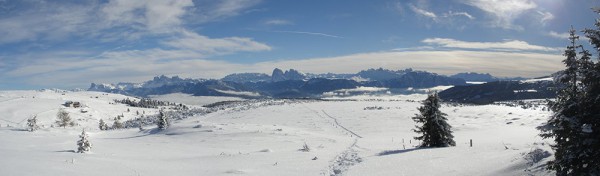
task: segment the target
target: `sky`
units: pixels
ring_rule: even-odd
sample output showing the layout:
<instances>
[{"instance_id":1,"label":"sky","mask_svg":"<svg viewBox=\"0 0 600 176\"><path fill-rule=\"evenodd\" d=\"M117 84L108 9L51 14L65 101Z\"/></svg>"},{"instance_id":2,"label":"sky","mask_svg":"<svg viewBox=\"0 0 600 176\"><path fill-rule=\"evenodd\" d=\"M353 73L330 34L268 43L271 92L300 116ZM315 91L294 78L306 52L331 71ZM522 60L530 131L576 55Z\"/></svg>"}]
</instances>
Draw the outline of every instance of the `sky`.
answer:
<instances>
[{"instance_id":1,"label":"sky","mask_svg":"<svg viewBox=\"0 0 600 176\"><path fill-rule=\"evenodd\" d=\"M577 30L592 28L595 21L600 16L590 8L600 6L598 0L358 0L126 0L0 0L0 90L54 88L86 88L92 83L143 82L159 75L178 76L188 78L220 78L232 73L256 72L270 74L274 68L295 69L309 73L352 73L371 68L403 69L410 68L448 75L464 72L488 73L501 77L534 77L547 75L562 69L562 53L568 43L567 32L572 26ZM588 43L583 37L580 43Z\"/></svg>"}]
</instances>

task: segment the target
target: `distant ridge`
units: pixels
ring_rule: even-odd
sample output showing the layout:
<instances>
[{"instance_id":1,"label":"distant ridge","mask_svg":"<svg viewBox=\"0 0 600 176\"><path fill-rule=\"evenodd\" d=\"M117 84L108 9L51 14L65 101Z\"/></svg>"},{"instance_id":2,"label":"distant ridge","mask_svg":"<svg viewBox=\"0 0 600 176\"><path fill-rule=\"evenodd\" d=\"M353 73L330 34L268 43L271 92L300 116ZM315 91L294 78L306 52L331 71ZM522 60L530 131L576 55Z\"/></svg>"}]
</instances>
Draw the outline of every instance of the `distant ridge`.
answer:
<instances>
[{"instance_id":1,"label":"distant ridge","mask_svg":"<svg viewBox=\"0 0 600 176\"><path fill-rule=\"evenodd\" d=\"M163 75L155 77L151 80L141 83L119 83L115 84L97 83L92 83L88 91L94 91L107 92L144 97L150 95L157 95L173 93L185 93L200 96L232 96L248 98L269 97L277 98L286 97L292 98L305 97L321 97L323 93L341 89L351 89L361 87L375 87L396 89L415 88L425 88L438 86L459 85L466 85L466 81L460 78L453 78L446 76L424 71L416 71L411 69L399 70L389 70L381 68L364 70L354 74L335 74L331 73L323 74L318 74L304 73L294 69L284 71L276 67L270 75L259 73L236 73L228 75L221 79L182 79L177 76L169 77Z\"/></svg>"}]
</instances>

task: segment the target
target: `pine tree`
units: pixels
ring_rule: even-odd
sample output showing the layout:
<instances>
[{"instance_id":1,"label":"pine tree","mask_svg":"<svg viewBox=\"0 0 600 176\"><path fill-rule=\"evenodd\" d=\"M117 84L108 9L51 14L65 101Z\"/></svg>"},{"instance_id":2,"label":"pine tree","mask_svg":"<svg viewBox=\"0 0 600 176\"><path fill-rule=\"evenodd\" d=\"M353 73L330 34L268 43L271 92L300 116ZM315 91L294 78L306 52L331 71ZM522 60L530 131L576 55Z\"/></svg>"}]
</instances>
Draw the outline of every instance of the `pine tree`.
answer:
<instances>
[{"instance_id":1,"label":"pine tree","mask_svg":"<svg viewBox=\"0 0 600 176\"><path fill-rule=\"evenodd\" d=\"M37 117L35 114L33 117L28 119L27 122L27 130L31 132L35 131L40 128L39 127L37 124Z\"/></svg>"},{"instance_id":2,"label":"pine tree","mask_svg":"<svg viewBox=\"0 0 600 176\"><path fill-rule=\"evenodd\" d=\"M591 60L591 56L590 52L584 49L582 45L576 45L576 41L580 38L575 34L575 29L570 29L570 44L564 52L566 58L563 62L567 68L554 80L557 84L557 99L549 105L553 113L546 124L537 128L541 131L540 135L544 138L553 138L555 143L551 146L555 152L555 160L548 162L548 169L555 170L557 175L600 175L600 134L600 63L595 63ZM584 30L592 45L597 51L600 47L600 33L598 29L589 29ZM595 25L600 29L600 23L598 20ZM576 56L578 48L580 56Z\"/></svg>"},{"instance_id":3,"label":"pine tree","mask_svg":"<svg viewBox=\"0 0 600 176\"><path fill-rule=\"evenodd\" d=\"M158 115L157 118L157 125L158 129L163 130L167 129L168 128L170 124L169 123L169 119L167 115L161 110L160 110Z\"/></svg>"},{"instance_id":4,"label":"pine tree","mask_svg":"<svg viewBox=\"0 0 600 176\"><path fill-rule=\"evenodd\" d=\"M439 110L440 106L440 101L437 92L433 92L428 95L427 99L423 102L423 106L418 108L420 114L416 114L416 116L412 118L415 122L423 125L419 126L417 125L413 131L423 135L413 138L422 141L421 147L442 147L455 146L455 142L452 135L451 126L447 123L447 119L445 116L448 114L443 113Z\"/></svg>"},{"instance_id":5,"label":"pine tree","mask_svg":"<svg viewBox=\"0 0 600 176\"><path fill-rule=\"evenodd\" d=\"M77 152L80 153L84 153L90 151L92 146L88 139L89 138L87 134L84 129L80 135L80 139L77 142L78 148Z\"/></svg>"},{"instance_id":6,"label":"pine tree","mask_svg":"<svg viewBox=\"0 0 600 176\"><path fill-rule=\"evenodd\" d=\"M99 129L102 130L108 130L108 126L101 118L99 121Z\"/></svg>"},{"instance_id":7,"label":"pine tree","mask_svg":"<svg viewBox=\"0 0 600 176\"><path fill-rule=\"evenodd\" d=\"M66 128L66 126L73 126L74 124L74 122L72 121L70 116L69 113L62 109L60 109L57 114L57 119L56 124L60 127Z\"/></svg>"}]
</instances>

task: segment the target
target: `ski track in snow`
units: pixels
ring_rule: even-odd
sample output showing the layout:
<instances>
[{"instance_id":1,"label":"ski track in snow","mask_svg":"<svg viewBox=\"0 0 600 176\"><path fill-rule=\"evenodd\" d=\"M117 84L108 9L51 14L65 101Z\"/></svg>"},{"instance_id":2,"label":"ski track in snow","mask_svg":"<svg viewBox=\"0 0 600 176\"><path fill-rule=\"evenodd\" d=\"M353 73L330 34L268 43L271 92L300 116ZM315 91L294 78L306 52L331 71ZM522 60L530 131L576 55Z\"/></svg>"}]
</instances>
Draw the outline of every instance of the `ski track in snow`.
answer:
<instances>
[{"instance_id":1,"label":"ski track in snow","mask_svg":"<svg viewBox=\"0 0 600 176\"><path fill-rule=\"evenodd\" d=\"M333 117L328 114L323 110L322 111L323 113L330 118L333 119L336 124L346 131L350 133L359 138L363 138L361 136L350 130L345 127L338 122L337 118Z\"/></svg>"},{"instance_id":2,"label":"ski track in snow","mask_svg":"<svg viewBox=\"0 0 600 176\"><path fill-rule=\"evenodd\" d=\"M333 120L336 125L340 127L345 131L352 134L351 137L353 137L354 141L346 150L339 154L335 156L335 158L331 160L331 164L328 167L327 171L322 172L321 175L340 176L345 172L350 169L350 167L361 162L362 162L362 158L358 157L357 146L358 139L363 137L351 130L342 125L338 121L338 119L328 114L325 110L321 110L322 113L329 118ZM302 104L305 108L311 111L317 115L317 116L322 117L319 112L306 106L306 105Z\"/></svg>"},{"instance_id":3,"label":"ski track in snow","mask_svg":"<svg viewBox=\"0 0 600 176\"><path fill-rule=\"evenodd\" d=\"M328 171L330 176L340 176L344 173L350 169L350 167L362 162L362 157L361 159L358 155L358 151L356 150L357 146L358 138L355 138L353 143L348 149L341 153L337 155L330 166ZM327 173L323 173L324 176Z\"/></svg>"}]
</instances>

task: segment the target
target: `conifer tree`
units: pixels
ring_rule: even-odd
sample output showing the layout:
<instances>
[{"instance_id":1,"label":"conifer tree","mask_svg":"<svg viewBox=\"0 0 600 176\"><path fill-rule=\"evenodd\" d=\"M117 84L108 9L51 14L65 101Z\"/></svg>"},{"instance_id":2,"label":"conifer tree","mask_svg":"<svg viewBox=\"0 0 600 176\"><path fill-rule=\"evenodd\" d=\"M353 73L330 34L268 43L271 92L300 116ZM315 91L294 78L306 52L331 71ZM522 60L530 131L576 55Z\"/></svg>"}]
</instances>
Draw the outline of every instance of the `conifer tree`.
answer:
<instances>
[{"instance_id":1,"label":"conifer tree","mask_svg":"<svg viewBox=\"0 0 600 176\"><path fill-rule=\"evenodd\" d=\"M84 129L80 135L79 138L80 138L77 142L78 148L77 152L79 153L83 153L87 152L91 150L91 144L88 139L89 138L87 134Z\"/></svg>"},{"instance_id":2,"label":"conifer tree","mask_svg":"<svg viewBox=\"0 0 600 176\"><path fill-rule=\"evenodd\" d=\"M169 123L169 119L167 115L162 111L164 110L160 110L158 115L157 118L157 125L158 129L163 130L167 129L168 128L170 124Z\"/></svg>"},{"instance_id":3,"label":"conifer tree","mask_svg":"<svg viewBox=\"0 0 600 176\"><path fill-rule=\"evenodd\" d=\"M440 106L440 101L437 92L433 92L428 95L427 99L423 102L423 106L419 107L418 109L420 113L412 118L416 123L421 124L421 126L417 125L413 131L423 135L413 138L422 141L421 147L442 147L455 146L455 142L452 135L451 126L447 123L447 119L445 116L448 114L443 113L439 110Z\"/></svg>"},{"instance_id":4,"label":"conifer tree","mask_svg":"<svg viewBox=\"0 0 600 176\"><path fill-rule=\"evenodd\" d=\"M551 146L555 151L555 160L548 163L548 168L557 172L557 175L566 175L575 167L577 158L576 154L578 135L576 134L578 130L580 111L580 106L578 106L580 102L580 90L577 85L579 67L576 48L577 49L576 41L580 38L576 34L574 29L570 29L570 44L565 51L563 55L566 57L563 61L567 68L556 78L557 88L557 96L556 101L550 103L550 109L554 112L545 125L538 127L541 132L540 136L544 138L554 138L555 144Z\"/></svg>"},{"instance_id":5,"label":"conifer tree","mask_svg":"<svg viewBox=\"0 0 600 176\"><path fill-rule=\"evenodd\" d=\"M39 126L37 124L37 117L35 114L33 117L28 119L27 122L27 130L31 132L35 131L39 129Z\"/></svg>"},{"instance_id":6,"label":"conifer tree","mask_svg":"<svg viewBox=\"0 0 600 176\"><path fill-rule=\"evenodd\" d=\"M574 29L570 29L570 44L563 55L567 57L563 61L567 68L555 79L557 85L557 99L549 105L553 113L547 123L537 128L541 131L540 135L544 138L553 138L555 143L551 146L554 151L555 160L548 162L548 169L555 170L557 175L600 175L600 67L600 63L591 61L592 56L590 52L584 49L582 45L576 45L576 41L580 38L576 34ZM600 21L596 20L596 24L597 29L586 29L584 31L592 46L598 51L600 51ZM579 58L576 53L580 54Z\"/></svg>"}]
</instances>

